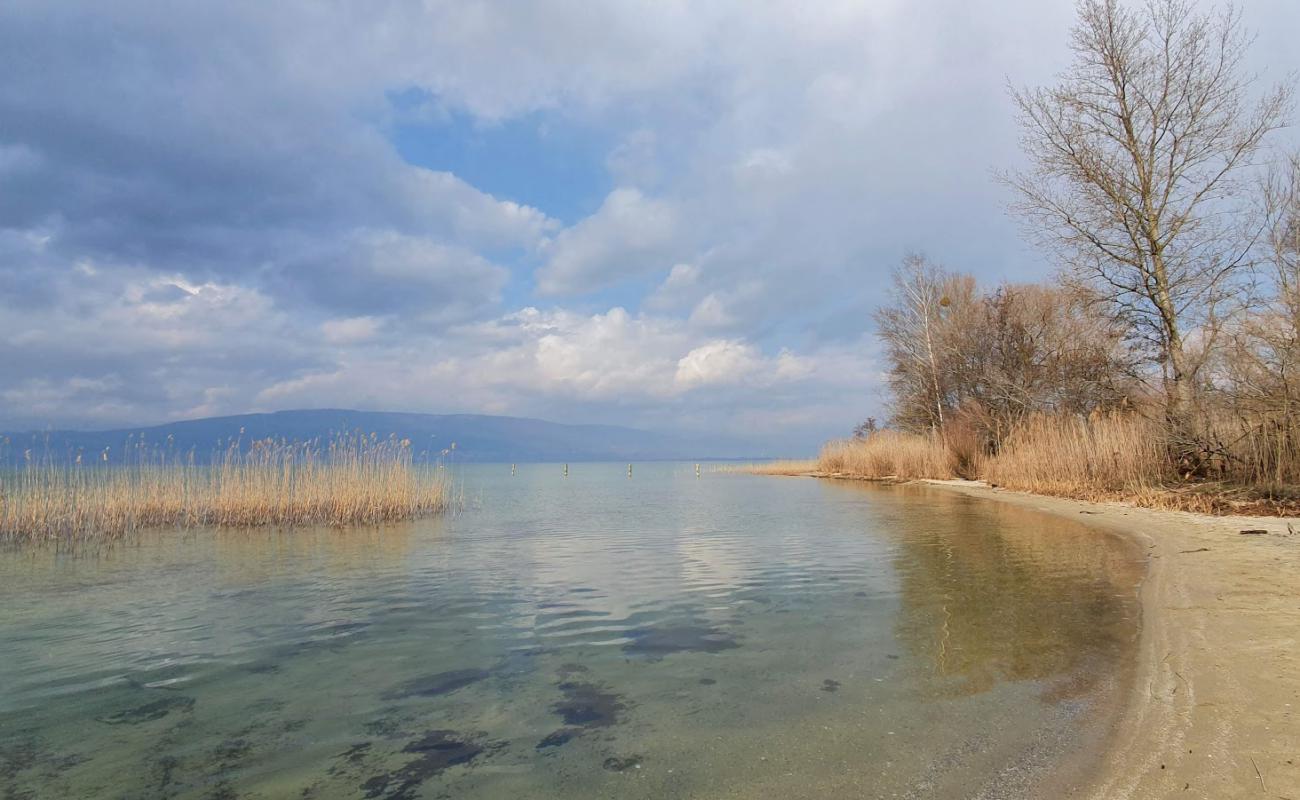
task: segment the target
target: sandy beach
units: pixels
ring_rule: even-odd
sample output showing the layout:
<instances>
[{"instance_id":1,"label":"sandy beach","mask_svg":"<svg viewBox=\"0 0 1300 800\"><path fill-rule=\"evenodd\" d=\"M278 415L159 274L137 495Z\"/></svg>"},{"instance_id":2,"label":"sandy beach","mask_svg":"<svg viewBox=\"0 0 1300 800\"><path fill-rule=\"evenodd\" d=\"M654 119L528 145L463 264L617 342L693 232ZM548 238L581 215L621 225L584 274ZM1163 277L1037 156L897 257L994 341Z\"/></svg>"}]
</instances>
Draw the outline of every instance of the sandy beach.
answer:
<instances>
[{"instance_id":1,"label":"sandy beach","mask_svg":"<svg viewBox=\"0 0 1300 800\"><path fill-rule=\"evenodd\" d=\"M1063 790L1068 796L1104 800L1159 798L1269 798L1273 800L1300 800L1300 526L1293 530L1285 519L1260 517L1219 517L1145 509L1117 503L1090 503L993 489L980 482L925 481L958 492L1020 505L1083 521L1099 528L1133 538L1148 553L1149 570L1142 587L1143 621L1136 672L1128 701L1118 714L1099 770Z\"/></svg>"}]
</instances>

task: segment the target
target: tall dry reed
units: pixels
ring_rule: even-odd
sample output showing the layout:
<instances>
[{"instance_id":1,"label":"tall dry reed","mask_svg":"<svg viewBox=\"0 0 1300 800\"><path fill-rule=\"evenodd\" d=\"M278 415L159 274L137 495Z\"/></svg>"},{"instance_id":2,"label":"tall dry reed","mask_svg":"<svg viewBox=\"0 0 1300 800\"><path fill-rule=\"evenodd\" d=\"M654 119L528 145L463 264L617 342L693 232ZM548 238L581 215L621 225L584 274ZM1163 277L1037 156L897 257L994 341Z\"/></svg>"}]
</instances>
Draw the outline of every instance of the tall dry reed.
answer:
<instances>
[{"instance_id":1,"label":"tall dry reed","mask_svg":"<svg viewBox=\"0 0 1300 800\"><path fill-rule=\"evenodd\" d=\"M18 468L0 472L0 539L29 540L113 538L148 528L165 527L368 524L405 519L445 509L450 498L442 469L414 464L409 441L356 434L339 436L328 442L294 443L270 440L255 441L246 448L235 441L208 464L196 464L193 458L158 450L139 453L129 465L108 465L102 457L61 460L33 457L29 451Z\"/></svg>"},{"instance_id":2,"label":"tall dry reed","mask_svg":"<svg viewBox=\"0 0 1300 800\"><path fill-rule=\"evenodd\" d=\"M1263 437L1237 437L1237 453L1230 453L1216 480L1184 476L1170 457L1169 434L1162 420L1132 412L1084 417L1068 415L1040 415L1020 422L995 452L972 456L965 441L886 430L863 438L827 443L817 465L821 473L871 479L950 479L959 474L1012 490L1089 500L1126 500L1145 506L1213 513L1294 513L1300 504L1293 492L1280 489L1271 475L1254 473L1249 448L1258 446Z\"/></svg>"},{"instance_id":3,"label":"tall dry reed","mask_svg":"<svg viewBox=\"0 0 1300 800\"><path fill-rule=\"evenodd\" d=\"M980 475L993 484L1028 492L1076 497L1138 496L1165 486L1171 474L1166 437L1161 423L1136 414L1114 414L1085 418L1070 416L1035 416L1021 423L1009 436L995 456L985 458Z\"/></svg>"},{"instance_id":4,"label":"tall dry reed","mask_svg":"<svg viewBox=\"0 0 1300 800\"><path fill-rule=\"evenodd\" d=\"M799 460L788 459L774 461L722 466L715 471L764 475L787 476L799 476L817 472L819 468L817 460Z\"/></svg>"},{"instance_id":5,"label":"tall dry reed","mask_svg":"<svg viewBox=\"0 0 1300 800\"><path fill-rule=\"evenodd\" d=\"M889 430L874 432L865 438L829 442L823 448L818 459L818 468L821 472L873 479L895 478L900 479L949 479L956 476L953 454L943 440L936 436L924 436Z\"/></svg>"},{"instance_id":6,"label":"tall dry reed","mask_svg":"<svg viewBox=\"0 0 1300 800\"><path fill-rule=\"evenodd\" d=\"M897 431L881 431L864 438L830 442L824 447L818 463L822 472L866 478L949 479L959 476L958 463L966 463L963 473L1008 488L1031 492L1078 497L1135 494L1163 486L1170 473L1165 439L1160 424L1135 414L1123 415L1099 415L1088 419L1071 416L1037 416L1024 421L1011 432L996 454L975 456L965 452L965 442L955 444L936 435L920 435Z\"/></svg>"}]
</instances>

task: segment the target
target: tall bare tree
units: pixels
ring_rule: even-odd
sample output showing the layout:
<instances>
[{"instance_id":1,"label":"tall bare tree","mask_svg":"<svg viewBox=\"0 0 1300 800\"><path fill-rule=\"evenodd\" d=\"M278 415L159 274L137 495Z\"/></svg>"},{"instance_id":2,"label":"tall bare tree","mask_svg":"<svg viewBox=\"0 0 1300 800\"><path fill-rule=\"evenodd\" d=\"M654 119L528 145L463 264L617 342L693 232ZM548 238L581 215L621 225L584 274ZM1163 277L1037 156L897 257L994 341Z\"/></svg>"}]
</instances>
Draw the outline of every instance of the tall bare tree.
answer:
<instances>
[{"instance_id":1,"label":"tall bare tree","mask_svg":"<svg viewBox=\"0 0 1300 800\"><path fill-rule=\"evenodd\" d=\"M974 283L968 277L951 275L921 254L909 254L894 274L892 303L877 310L876 317L880 336L886 347L886 356L890 364L890 382L895 401L895 421L906 428L942 431L945 421L946 397L942 348L944 317L952 303L955 289L965 296L973 295Z\"/></svg>"},{"instance_id":2,"label":"tall bare tree","mask_svg":"<svg viewBox=\"0 0 1300 800\"><path fill-rule=\"evenodd\" d=\"M1221 356L1218 374L1224 390L1219 401L1234 412L1240 424L1234 445L1245 451L1244 466L1254 470L1253 478L1277 483L1294 482L1300 477L1300 152L1272 171L1262 186L1264 233L1259 267L1262 291L1253 299L1250 311L1229 328L1231 345Z\"/></svg>"},{"instance_id":3,"label":"tall bare tree","mask_svg":"<svg viewBox=\"0 0 1300 800\"><path fill-rule=\"evenodd\" d=\"M1247 263L1250 244L1244 218L1248 171L1270 132L1280 127L1290 107L1291 89L1278 85L1254 99L1253 77L1243 74L1242 63L1249 41L1233 8L1214 14L1199 14L1187 0L1151 0L1132 9L1115 0L1081 0L1071 42L1074 62L1054 87L1012 90L1022 126L1022 144L1032 166L1003 178L1019 195L1015 206L1031 235L1060 256L1068 274L1104 297L1118 318L1125 321L1163 371L1167 416L1180 425L1187 419L1204 346L1189 347L1189 337L1207 337L1216 304Z\"/></svg>"}]
</instances>

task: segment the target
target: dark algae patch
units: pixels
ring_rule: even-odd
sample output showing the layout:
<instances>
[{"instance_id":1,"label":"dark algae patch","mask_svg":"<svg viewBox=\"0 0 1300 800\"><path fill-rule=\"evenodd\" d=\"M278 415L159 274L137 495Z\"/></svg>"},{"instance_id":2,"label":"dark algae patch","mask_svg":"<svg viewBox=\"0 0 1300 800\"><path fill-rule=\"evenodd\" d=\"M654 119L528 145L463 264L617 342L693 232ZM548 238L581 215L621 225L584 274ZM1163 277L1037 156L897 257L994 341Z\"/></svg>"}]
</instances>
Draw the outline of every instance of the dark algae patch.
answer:
<instances>
[{"instance_id":1,"label":"dark algae patch","mask_svg":"<svg viewBox=\"0 0 1300 800\"><path fill-rule=\"evenodd\" d=\"M448 694L489 677L490 672L482 669L463 669L437 673L419 677L398 686L382 695L384 700L393 700L414 697L434 697Z\"/></svg>"},{"instance_id":2,"label":"dark algae patch","mask_svg":"<svg viewBox=\"0 0 1300 800\"><path fill-rule=\"evenodd\" d=\"M504 743L481 741L477 738L448 730L431 730L407 745L401 752L416 756L396 771L373 777L365 781L360 787L367 799L381 798L385 800L415 800L419 786L453 766L469 764L480 756L504 748Z\"/></svg>"},{"instance_id":3,"label":"dark algae patch","mask_svg":"<svg viewBox=\"0 0 1300 800\"><path fill-rule=\"evenodd\" d=\"M676 626L639 628L630 631L628 635L633 640L623 646L624 653L655 658L677 653L690 652L716 653L739 647L739 643L734 636L718 629L702 625L688 624Z\"/></svg>"},{"instance_id":4,"label":"dark algae patch","mask_svg":"<svg viewBox=\"0 0 1300 800\"><path fill-rule=\"evenodd\" d=\"M627 706L622 697L601 684L595 682L563 680L557 687L563 694L562 699L551 705L551 710L562 718L566 726L549 734L536 745L537 750L561 746L590 730L610 727L620 723ZM570 664L557 671L562 678L573 673Z\"/></svg>"},{"instance_id":5,"label":"dark algae patch","mask_svg":"<svg viewBox=\"0 0 1300 800\"><path fill-rule=\"evenodd\" d=\"M111 725L134 725L161 719L174 711L189 711L194 705L195 701L191 697L179 695L170 695L147 703L106 716L96 717L99 722Z\"/></svg>"},{"instance_id":6,"label":"dark algae patch","mask_svg":"<svg viewBox=\"0 0 1300 800\"><path fill-rule=\"evenodd\" d=\"M561 716L566 725L584 728L601 728L611 726L621 721L621 716L626 707L619 695L605 690L603 685L595 683L565 681L557 687L564 693L563 699L552 705L552 710Z\"/></svg>"}]
</instances>

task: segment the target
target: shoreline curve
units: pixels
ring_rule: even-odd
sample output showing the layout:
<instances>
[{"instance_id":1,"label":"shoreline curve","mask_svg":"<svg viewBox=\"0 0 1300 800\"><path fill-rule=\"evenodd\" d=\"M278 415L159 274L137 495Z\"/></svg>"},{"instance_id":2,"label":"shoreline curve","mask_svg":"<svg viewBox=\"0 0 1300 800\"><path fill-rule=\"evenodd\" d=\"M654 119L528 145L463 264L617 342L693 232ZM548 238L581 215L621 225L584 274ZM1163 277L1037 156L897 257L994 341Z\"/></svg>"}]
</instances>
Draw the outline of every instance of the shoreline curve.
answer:
<instances>
[{"instance_id":1,"label":"shoreline curve","mask_svg":"<svg viewBox=\"0 0 1300 800\"><path fill-rule=\"evenodd\" d=\"M1051 513L1127 539L1146 552L1147 572L1139 590L1142 616L1137 658L1130 683L1091 766L1063 764L1062 773L1046 778L1057 796L1107 800L1268 798L1272 800L1300 800L1300 529L1283 518L1218 516L1148 509L1121 503L1088 502L992 488L983 482L924 480L917 483Z\"/></svg>"}]
</instances>

